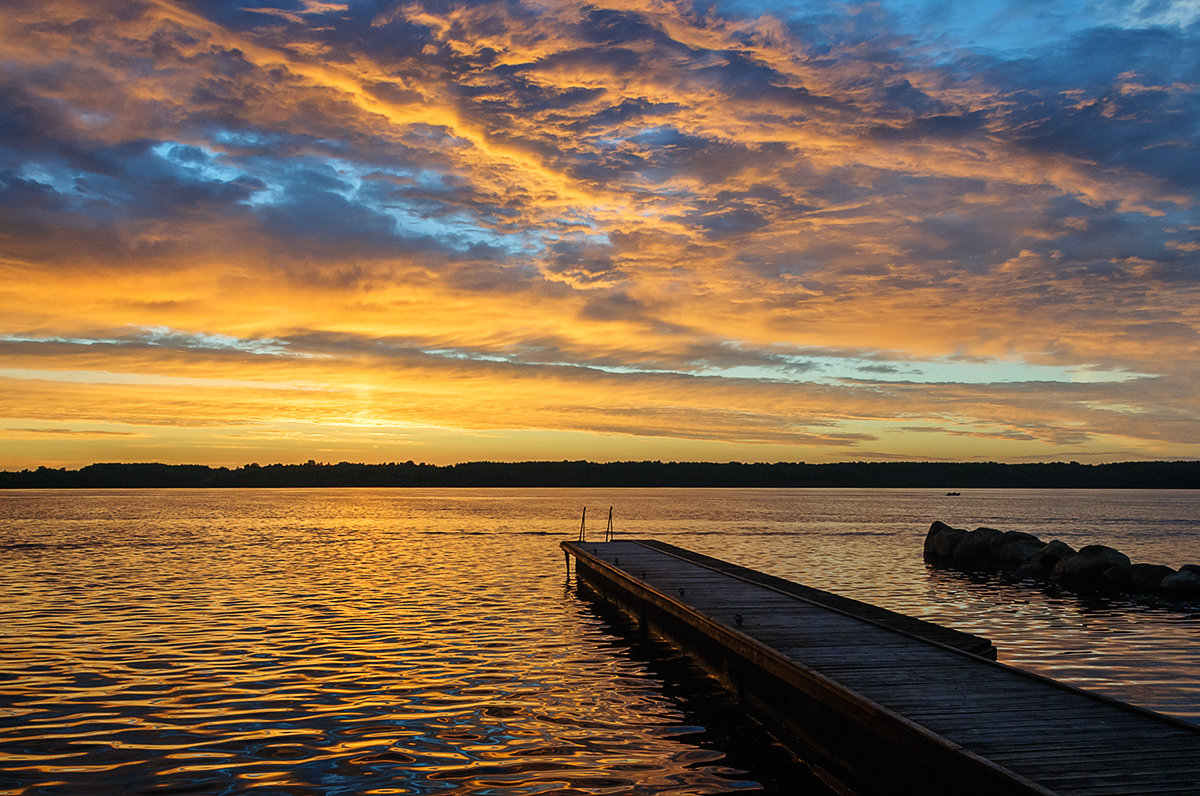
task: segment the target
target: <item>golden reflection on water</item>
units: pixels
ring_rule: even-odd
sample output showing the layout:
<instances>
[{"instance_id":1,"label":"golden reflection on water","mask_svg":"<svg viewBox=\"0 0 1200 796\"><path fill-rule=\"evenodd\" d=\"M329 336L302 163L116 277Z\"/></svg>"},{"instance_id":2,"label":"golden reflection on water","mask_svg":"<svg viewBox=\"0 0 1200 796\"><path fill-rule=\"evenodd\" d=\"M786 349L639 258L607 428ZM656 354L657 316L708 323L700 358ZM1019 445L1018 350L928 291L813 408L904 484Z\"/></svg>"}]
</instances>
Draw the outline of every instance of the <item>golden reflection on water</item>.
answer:
<instances>
[{"instance_id":1,"label":"golden reflection on water","mask_svg":"<svg viewBox=\"0 0 1200 796\"><path fill-rule=\"evenodd\" d=\"M273 792L454 793L714 793L760 788L789 790L804 772L766 749L769 741L737 721L668 651L641 648L574 595L557 542L575 536L581 506L598 516L616 504L618 534L660 539L991 637L1004 660L1179 715L1200 718L1194 661L1200 658L1195 612L1049 596L1040 591L929 571L920 561L921 541L931 519L1025 530L1079 544L1064 503L1011 493L947 500L916 490L340 490L184 491L0 492L0 746L0 793L269 789ZM1172 519L1200 506L1142 507L1138 526L1120 501L1126 541L1095 537L1149 562L1194 555L1200 534ZM1004 509L1038 514L1046 529Z\"/></svg>"},{"instance_id":2,"label":"golden reflection on water","mask_svg":"<svg viewBox=\"0 0 1200 796\"><path fill-rule=\"evenodd\" d=\"M474 503L377 491L347 493L215 492L4 494L2 644L0 670L6 694L0 734L5 753L0 784L6 793L266 788L277 792L502 793L578 792L715 793L759 787L756 782L723 762L725 757L663 692L663 683L567 588L558 541L563 517L548 515L523 532L493 533L498 510L488 497Z\"/></svg>"}]
</instances>

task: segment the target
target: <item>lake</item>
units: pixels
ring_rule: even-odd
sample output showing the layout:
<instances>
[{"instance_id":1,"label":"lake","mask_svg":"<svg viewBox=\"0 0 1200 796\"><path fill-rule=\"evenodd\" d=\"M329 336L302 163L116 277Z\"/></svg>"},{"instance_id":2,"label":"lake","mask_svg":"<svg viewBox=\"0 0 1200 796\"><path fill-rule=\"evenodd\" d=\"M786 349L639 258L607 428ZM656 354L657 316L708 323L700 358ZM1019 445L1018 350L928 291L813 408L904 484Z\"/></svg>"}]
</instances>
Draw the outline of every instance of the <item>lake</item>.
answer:
<instances>
[{"instance_id":1,"label":"lake","mask_svg":"<svg viewBox=\"0 0 1200 796\"><path fill-rule=\"evenodd\" d=\"M1200 491L972 490L953 498L935 490L324 489L320 490L0 491L0 793L152 792L600 794L824 791L806 769L728 705L716 685L665 644L638 641L622 620L578 598L557 542L577 536L581 508L588 507L590 538L600 538L609 505L619 538L655 538L988 637L998 647L1000 660L1192 721L1200 721L1200 605L1173 606L1122 599L1084 598L925 568L920 548L930 521L1028 531L1072 544L1107 543L1138 563L1200 563Z\"/></svg>"}]
</instances>

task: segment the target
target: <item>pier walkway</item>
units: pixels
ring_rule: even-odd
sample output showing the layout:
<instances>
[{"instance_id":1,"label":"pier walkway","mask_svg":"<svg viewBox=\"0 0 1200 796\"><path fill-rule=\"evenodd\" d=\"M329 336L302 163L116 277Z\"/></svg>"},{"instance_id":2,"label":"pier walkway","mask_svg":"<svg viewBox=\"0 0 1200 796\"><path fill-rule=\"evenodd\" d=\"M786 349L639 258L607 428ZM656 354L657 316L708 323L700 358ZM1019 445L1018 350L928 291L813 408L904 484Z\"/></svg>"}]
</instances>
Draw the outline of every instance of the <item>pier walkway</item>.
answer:
<instances>
[{"instance_id":1,"label":"pier walkway","mask_svg":"<svg viewBox=\"0 0 1200 796\"><path fill-rule=\"evenodd\" d=\"M643 630L658 633L697 658L737 693L744 706L817 768L852 792L943 794L1072 794L1077 795L1200 794L1200 727L995 662L995 652L986 640L654 541L563 542L565 553L574 557L580 582L636 618Z\"/></svg>"}]
</instances>

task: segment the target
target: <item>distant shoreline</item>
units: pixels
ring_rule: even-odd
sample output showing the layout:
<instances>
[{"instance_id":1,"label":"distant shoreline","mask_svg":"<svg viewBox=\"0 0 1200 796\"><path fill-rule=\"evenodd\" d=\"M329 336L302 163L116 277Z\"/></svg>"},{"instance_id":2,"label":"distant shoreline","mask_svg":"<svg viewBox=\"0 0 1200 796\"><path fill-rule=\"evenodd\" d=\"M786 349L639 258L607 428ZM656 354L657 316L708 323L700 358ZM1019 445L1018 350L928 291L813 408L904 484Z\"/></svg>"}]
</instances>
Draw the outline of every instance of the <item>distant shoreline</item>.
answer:
<instances>
[{"instance_id":1,"label":"distant shoreline","mask_svg":"<svg viewBox=\"0 0 1200 796\"><path fill-rule=\"evenodd\" d=\"M374 487L622 487L792 488L821 487L970 489L983 488L1200 489L1200 460L1102 463L1055 462L1018 464L942 462L750 463L667 462L653 461L603 463L580 461L470 462L444 466L411 462L382 464L326 463L247 465L235 468L150 463L98 463L73 470L42 467L32 470L0 471L0 489L167 488Z\"/></svg>"}]
</instances>

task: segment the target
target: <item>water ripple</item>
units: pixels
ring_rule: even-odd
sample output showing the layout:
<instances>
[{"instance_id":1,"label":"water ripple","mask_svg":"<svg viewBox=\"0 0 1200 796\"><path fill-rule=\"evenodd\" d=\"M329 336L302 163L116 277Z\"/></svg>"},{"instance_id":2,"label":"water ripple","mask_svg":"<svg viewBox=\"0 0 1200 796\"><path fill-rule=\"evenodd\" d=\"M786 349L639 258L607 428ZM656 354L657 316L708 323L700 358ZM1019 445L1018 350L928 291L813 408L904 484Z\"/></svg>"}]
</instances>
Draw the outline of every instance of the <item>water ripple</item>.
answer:
<instances>
[{"instance_id":1,"label":"water ripple","mask_svg":"<svg viewBox=\"0 0 1200 796\"><path fill-rule=\"evenodd\" d=\"M1192 672L1200 653L1195 611L1117 601L1097 602L927 570L920 562L920 541L930 520L1028 530L1079 544L1081 516L1097 523L1098 538L1146 561L1200 560L1200 531L1176 518L1200 516L1196 500L1184 507L1141 494L1112 509L1127 525L1106 521L1095 497L1074 503L1023 494L948 499L915 491L785 490L273 490L186 491L0 492L0 794L129 793L270 793L701 794L756 790L823 793L811 773L725 704L720 691L671 650L653 646L575 597L555 541L575 536L580 505L597 515L618 503L618 531L663 539L780 575L941 621L994 639L1002 659L1195 720L1200 719L1200 688Z\"/></svg>"},{"instance_id":2,"label":"water ripple","mask_svg":"<svg viewBox=\"0 0 1200 796\"><path fill-rule=\"evenodd\" d=\"M390 493L367 495L373 509L316 493L6 494L0 497L0 585L6 598L0 612L0 741L5 749L0 792L12 794L95 792L228 793L264 788L273 793L615 793L716 793L761 788L715 749L696 746L697 729L662 691L662 685L569 589L550 527L496 536L487 526L465 529L462 515L412 510Z\"/></svg>"}]
</instances>

